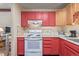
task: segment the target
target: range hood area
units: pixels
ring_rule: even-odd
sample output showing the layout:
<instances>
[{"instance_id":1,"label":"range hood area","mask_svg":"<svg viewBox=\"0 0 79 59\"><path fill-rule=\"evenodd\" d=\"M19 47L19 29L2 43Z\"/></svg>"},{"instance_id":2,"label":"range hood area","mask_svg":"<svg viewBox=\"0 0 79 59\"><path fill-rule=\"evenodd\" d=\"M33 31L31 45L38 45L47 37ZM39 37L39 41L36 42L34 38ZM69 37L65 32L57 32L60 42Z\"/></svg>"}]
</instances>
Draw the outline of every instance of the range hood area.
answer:
<instances>
[{"instance_id":1,"label":"range hood area","mask_svg":"<svg viewBox=\"0 0 79 59\"><path fill-rule=\"evenodd\" d=\"M31 19L33 20L28 20L28 24L29 28L37 28L42 27L42 20L38 20L38 19L35 20Z\"/></svg>"}]
</instances>

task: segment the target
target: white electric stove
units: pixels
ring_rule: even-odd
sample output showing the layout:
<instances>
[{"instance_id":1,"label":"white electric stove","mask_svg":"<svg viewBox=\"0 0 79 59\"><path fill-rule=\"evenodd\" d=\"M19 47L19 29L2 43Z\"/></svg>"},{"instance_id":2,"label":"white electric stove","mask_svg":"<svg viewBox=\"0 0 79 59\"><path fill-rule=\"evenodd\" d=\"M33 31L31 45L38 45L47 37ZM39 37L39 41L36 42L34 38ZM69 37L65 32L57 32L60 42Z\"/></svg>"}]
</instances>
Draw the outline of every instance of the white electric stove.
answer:
<instances>
[{"instance_id":1,"label":"white electric stove","mask_svg":"<svg viewBox=\"0 0 79 59\"><path fill-rule=\"evenodd\" d=\"M42 30L29 30L28 33L25 33L25 56L42 56Z\"/></svg>"}]
</instances>

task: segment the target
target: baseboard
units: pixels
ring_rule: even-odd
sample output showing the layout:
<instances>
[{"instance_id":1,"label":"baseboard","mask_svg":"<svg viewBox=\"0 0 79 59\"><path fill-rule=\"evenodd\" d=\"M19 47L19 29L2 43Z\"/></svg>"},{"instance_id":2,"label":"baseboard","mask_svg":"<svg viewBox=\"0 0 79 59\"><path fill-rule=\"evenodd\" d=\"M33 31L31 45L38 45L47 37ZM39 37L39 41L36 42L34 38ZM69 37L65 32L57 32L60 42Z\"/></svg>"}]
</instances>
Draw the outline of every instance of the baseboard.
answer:
<instances>
[{"instance_id":1,"label":"baseboard","mask_svg":"<svg viewBox=\"0 0 79 59\"><path fill-rule=\"evenodd\" d=\"M58 55L42 55L45 56L60 56Z\"/></svg>"},{"instance_id":2,"label":"baseboard","mask_svg":"<svg viewBox=\"0 0 79 59\"><path fill-rule=\"evenodd\" d=\"M17 55L18 56L25 56L23 55L19 55L21 54Z\"/></svg>"}]
</instances>

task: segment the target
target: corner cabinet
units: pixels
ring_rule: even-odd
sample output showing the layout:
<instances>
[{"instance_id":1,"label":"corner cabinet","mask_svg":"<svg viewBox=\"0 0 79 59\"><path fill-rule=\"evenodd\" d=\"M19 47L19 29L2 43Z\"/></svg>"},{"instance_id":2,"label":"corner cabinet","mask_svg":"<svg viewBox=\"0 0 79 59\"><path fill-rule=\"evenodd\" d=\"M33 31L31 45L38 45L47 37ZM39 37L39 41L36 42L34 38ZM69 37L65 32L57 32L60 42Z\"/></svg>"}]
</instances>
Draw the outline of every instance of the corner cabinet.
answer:
<instances>
[{"instance_id":1,"label":"corner cabinet","mask_svg":"<svg viewBox=\"0 0 79 59\"><path fill-rule=\"evenodd\" d=\"M64 46L66 51L65 55L68 56L79 56L79 46L67 41L64 41Z\"/></svg>"},{"instance_id":2,"label":"corner cabinet","mask_svg":"<svg viewBox=\"0 0 79 59\"><path fill-rule=\"evenodd\" d=\"M69 4L65 7L67 12L67 16L66 20L67 18L66 22L67 20L67 25L72 25L73 21L75 21L77 19L73 20L75 19L73 17L75 13L79 11L79 3L73 3ZM78 20L78 22L79 22L79 21Z\"/></svg>"},{"instance_id":3,"label":"corner cabinet","mask_svg":"<svg viewBox=\"0 0 79 59\"><path fill-rule=\"evenodd\" d=\"M75 8L75 12L79 11L79 3L74 3Z\"/></svg>"},{"instance_id":4,"label":"corner cabinet","mask_svg":"<svg viewBox=\"0 0 79 59\"><path fill-rule=\"evenodd\" d=\"M74 44L70 42L60 38L60 44L59 48L60 46L59 51L59 55L62 56L79 56L79 46Z\"/></svg>"},{"instance_id":5,"label":"corner cabinet","mask_svg":"<svg viewBox=\"0 0 79 59\"><path fill-rule=\"evenodd\" d=\"M24 37L17 37L17 55L20 56L24 56Z\"/></svg>"},{"instance_id":6,"label":"corner cabinet","mask_svg":"<svg viewBox=\"0 0 79 59\"><path fill-rule=\"evenodd\" d=\"M26 28L24 27L28 27L28 20L42 20L42 26L55 26L56 17L56 13L54 12L21 12L21 27Z\"/></svg>"},{"instance_id":7,"label":"corner cabinet","mask_svg":"<svg viewBox=\"0 0 79 59\"><path fill-rule=\"evenodd\" d=\"M68 4L65 8L57 10L56 11L56 25L72 25L74 20L74 19L73 17L75 13L79 11L79 3L70 3L72 4ZM75 20L76 20L76 19L75 18ZM78 22L79 24L79 21Z\"/></svg>"}]
</instances>

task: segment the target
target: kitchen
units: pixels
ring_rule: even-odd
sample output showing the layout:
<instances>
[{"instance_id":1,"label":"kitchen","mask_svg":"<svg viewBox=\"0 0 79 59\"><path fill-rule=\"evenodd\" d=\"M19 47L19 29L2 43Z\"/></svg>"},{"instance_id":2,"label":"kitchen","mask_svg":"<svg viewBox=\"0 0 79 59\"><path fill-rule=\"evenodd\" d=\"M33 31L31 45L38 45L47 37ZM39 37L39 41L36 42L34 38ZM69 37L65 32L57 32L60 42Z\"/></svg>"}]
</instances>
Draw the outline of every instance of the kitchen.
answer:
<instances>
[{"instance_id":1,"label":"kitchen","mask_svg":"<svg viewBox=\"0 0 79 59\"><path fill-rule=\"evenodd\" d=\"M79 19L78 21L79 13L79 3L19 3L17 4L10 4L10 8L6 9L7 11L8 9L11 14L12 19L11 22L12 22L11 25L11 56L79 56ZM1 7L0 10L2 10ZM2 9L5 10L5 9L6 8ZM5 3L4 5L6 5Z\"/></svg>"}]
</instances>

